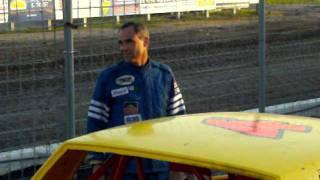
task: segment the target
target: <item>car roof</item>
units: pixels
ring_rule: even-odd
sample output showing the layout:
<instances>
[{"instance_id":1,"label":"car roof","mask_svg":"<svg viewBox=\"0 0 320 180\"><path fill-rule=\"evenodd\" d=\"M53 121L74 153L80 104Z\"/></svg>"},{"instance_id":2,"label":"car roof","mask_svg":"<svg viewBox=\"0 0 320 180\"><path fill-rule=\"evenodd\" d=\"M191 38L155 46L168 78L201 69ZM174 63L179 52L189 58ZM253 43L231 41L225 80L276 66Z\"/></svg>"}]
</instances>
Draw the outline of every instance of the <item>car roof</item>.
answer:
<instances>
[{"instance_id":1,"label":"car roof","mask_svg":"<svg viewBox=\"0 0 320 180\"><path fill-rule=\"evenodd\" d=\"M34 178L41 177L56 168L63 158L68 158L75 161L79 164L88 151L107 152L133 156L150 158L215 169L237 174L264 179L279 179L283 180L296 179L319 179L320 159L320 119L294 116L253 113L227 112L223 113L206 113L168 117L131 124L100 131L72 139L65 142L59 148L38 171Z\"/></svg>"}]
</instances>

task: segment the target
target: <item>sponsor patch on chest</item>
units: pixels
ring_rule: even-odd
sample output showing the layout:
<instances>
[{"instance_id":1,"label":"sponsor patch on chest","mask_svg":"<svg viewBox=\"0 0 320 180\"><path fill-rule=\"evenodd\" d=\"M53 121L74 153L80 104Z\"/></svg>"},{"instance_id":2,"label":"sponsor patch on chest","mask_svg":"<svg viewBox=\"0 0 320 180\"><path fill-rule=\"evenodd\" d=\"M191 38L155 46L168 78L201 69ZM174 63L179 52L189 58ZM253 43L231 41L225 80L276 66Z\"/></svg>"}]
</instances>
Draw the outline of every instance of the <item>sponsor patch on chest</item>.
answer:
<instances>
[{"instance_id":1,"label":"sponsor patch on chest","mask_svg":"<svg viewBox=\"0 0 320 180\"><path fill-rule=\"evenodd\" d=\"M128 94L129 92L128 87L124 87L120 88L111 90L111 94L113 98L116 97Z\"/></svg>"},{"instance_id":2,"label":"sponsor patch on chest","mask_svg":"<svg viewBox=\"0 0 320 180\"><path fill-rule=\"evenodd\" d=\"M131 75L123 75L115 79L117 85L123 86L132 84L135 80L135 77Z\"/></svg>"},{"instance_id":3,"label":"sponsor patch on chest","mask_svg":"<svg viewBox=\"0 0 320 180\"><path fill-rule=\"evenodd\" d=\"M132 115L128 115L124 116L124 123L127 124L138 122L142 120L141 115L139 114L134 114Z\"/></svg>"},{"instance_id":4,"label":"sponsor patch on chest","mask_svg":"<svg viewBox=\"0 0 320 180\"><path fill-rule=\"evenodd\" d=\"M142 120L141 114L139 114L139 103L136 101L126 101L128 102L124 102L124 107L123 111L124 117L124 123L127 124L137 122Z\"/></svg>"},{"instance_id":5,"label":"sponsor patch on chest","mask_svg":"<svg viewBox=\"0 0 320 180\"><path fill-rule=\"evenodd\" d=\"M124 115L127 115L138 114L139 110L139 106L137 101L128 101L124 102L124 107L123 111Z\"/></svg>"}]
</instances>

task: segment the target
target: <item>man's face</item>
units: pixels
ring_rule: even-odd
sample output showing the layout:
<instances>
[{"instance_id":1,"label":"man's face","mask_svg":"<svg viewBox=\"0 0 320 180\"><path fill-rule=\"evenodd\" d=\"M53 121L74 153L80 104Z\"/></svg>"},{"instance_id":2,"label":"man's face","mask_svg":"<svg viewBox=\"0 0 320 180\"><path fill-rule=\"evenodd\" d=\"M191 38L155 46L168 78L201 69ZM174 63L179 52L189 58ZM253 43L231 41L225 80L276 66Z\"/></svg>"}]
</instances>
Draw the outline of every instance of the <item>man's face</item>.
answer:
<instances>
[{"instance_id":1,"label":"man's face","mask_svg":"<svg viewBox=\"0 0 320 180\"><path fill-rule=\"evenodd\" d=\"M128 27L119 31L119 41L120 51L124 58L129 61L133 63L137 63L141 58L147 50L148 43L148 39L146 38L141 37L141 35L135 33L134 28L132 27Z\"/></svg>"}]
</instances>

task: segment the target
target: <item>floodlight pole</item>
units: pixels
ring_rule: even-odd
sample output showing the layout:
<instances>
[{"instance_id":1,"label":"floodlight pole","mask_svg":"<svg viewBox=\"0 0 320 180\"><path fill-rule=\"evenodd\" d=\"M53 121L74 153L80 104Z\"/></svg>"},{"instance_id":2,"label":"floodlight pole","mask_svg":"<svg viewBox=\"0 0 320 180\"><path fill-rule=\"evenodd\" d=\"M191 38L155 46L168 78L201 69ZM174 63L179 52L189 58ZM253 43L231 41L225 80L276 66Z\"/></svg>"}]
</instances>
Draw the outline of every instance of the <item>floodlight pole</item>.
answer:
<instances>
[{"instance_id":1,"label":"floodlight pole","mask_svg":"<svg viewBox=\"0 0 320 180\"><path fill-rule=\"evenodd\" d=\"M64 58L65 56L64 65L65 89L66 90L67 104L66 115L67 113L66 130L66 138L71 138L75 136L75 109L74 104L75 100L74 75L74 57L73 36L72 29L73 25L72 14L72 0L64 0L63 12L64 28L64 37L65 45Z\"/></svg>"},{"instance_id":2,"label":"floodlight pole","mask_svg":"<svg viewBox=\"0 0 320 180\"><path fill-rule=\"evenodd\" d=\"M259 13L258 11L259 17L259 81L259 101L259 112L265 112L266 102L266 72L265 53L265 47L266 43L265 38L265 1L263 0L259 0Z\"/></svg>"}]
</instances>

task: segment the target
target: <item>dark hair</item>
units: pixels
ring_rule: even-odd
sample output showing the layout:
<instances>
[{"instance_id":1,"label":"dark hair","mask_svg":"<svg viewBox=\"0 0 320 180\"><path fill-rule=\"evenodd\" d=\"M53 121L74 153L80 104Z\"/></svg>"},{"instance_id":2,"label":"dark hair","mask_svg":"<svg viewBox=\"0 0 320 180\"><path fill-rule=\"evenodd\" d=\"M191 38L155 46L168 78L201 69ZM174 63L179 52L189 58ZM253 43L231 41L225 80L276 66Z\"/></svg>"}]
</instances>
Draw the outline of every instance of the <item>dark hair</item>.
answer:
<instances>
[{"instance_id":1,"label":"dark hair","mask_svg":"<svg viewBox=\"0 0 320 180\"><path fill-rule=\"evenodd\" d=\"M149 32L146 26L140 23L130 22L126 22L128 23L124 23L119 29L119 31L125 29L129 27L133 27L134 30L136 34L140 34L139 33L144 37L148 37L149 39Z\"/></svg>"}]
</instances>

